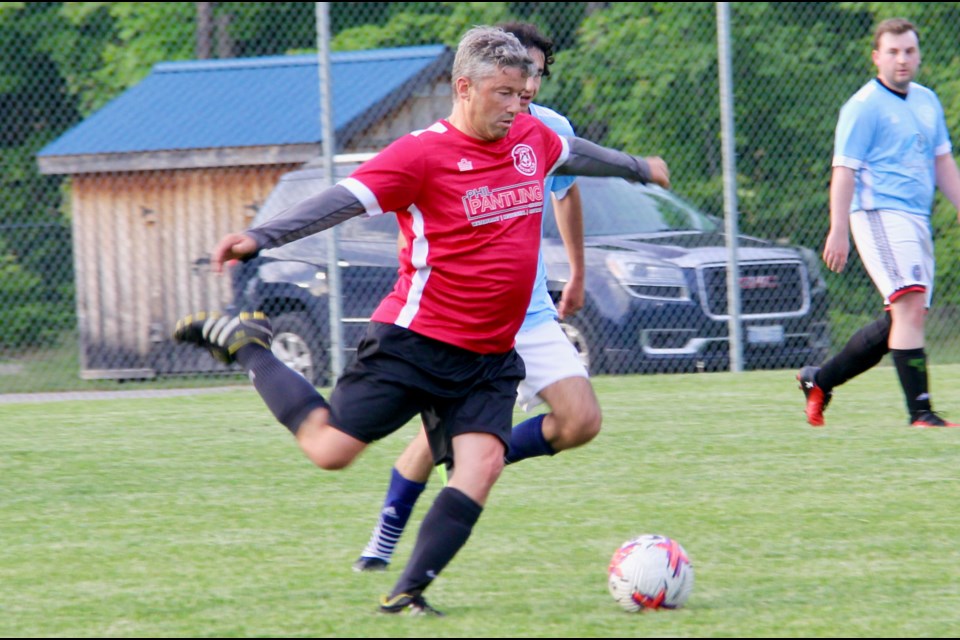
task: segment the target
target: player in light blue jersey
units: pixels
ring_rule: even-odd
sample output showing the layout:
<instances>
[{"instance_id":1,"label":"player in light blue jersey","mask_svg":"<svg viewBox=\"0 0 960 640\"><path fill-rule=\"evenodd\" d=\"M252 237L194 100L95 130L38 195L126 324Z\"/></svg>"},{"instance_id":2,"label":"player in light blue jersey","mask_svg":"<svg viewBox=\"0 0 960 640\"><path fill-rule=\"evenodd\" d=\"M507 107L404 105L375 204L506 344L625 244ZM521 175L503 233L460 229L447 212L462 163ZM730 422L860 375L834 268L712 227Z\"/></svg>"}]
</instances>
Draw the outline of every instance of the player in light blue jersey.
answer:
<instances>
[{"instance_id":1,"label":"player in light blue jersey","mask_svg":"<svg viewBox=\"0 0 960 640\"><path fill-rule=\"evenodd\" d=\"M537 274L529 308L516 340L516 350L524 361L526 377L519 386L517 402L527 412L544 402L550 406L550 412L533 417L513 427L507 462L512 463L526 458L547 455L585 444L598 434L601 424L601 411L587 373L576 351L563 332L557 320L581 309L584 303L583 221L578 188L572 176L550 176L545 183L545 192L552 194L557 221L570 263L570 277L563 290L559 307L555 306L549 293L542 251L539 257ZM353 566L356 571L383 571L389 563L418 498L425 488L434 463L423 429L395 462L382 510L367 545ZM542 72L528 79L526 92L522 97L523 106L562 136L574 136L574 131L568 120L553 110L532 103L553 60L553 43L529 23L507 23L499 26L518 37Z\"/></svg>"},{"instance_id":2,"label":"player in light blue jersey","mask_svg":"<svg viewBox=\"0 0 960 640\"><path fill-rule=\"evenodd\" d=\"M806 398L806 418L813 427L824 425L823 412L831 398L833 389L879 363L886 353L891 353L906 400L910 425L917 427L958 427L933 412L928 386L925 346L925 315L931 304L935 269L930 218L936 187L960 210L960 171L954 158L941 104L935 92L913 81L920 64L919 36L915 26L903 18L884 20L876 29L872 57L879 75L859 90L842 108L836 130L830 198L831 223L822 257L830 270L840 273L848 262L851 232L864 265L884 299L885 314L853 335L842 351L820 367L806 366L797 375Z\"/></svg>"}]
</instances>

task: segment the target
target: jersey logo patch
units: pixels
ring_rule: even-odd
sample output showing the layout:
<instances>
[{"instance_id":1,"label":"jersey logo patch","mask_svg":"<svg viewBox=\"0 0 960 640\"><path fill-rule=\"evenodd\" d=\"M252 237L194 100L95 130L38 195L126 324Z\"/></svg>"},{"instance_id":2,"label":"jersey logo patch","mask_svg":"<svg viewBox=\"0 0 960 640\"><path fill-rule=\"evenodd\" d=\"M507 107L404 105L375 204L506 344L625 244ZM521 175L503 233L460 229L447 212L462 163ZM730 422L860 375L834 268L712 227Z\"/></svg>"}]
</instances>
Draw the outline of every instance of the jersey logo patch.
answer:
<instances>
[{"instance_id":1,"label":"jersey logo patch","mask_svg":"<svg viewBox=\"0 0 960 640\"><path fill-rule=\"evenodd\" d=\"M535 174L537 169L537 161L536 156L533 150L529 145L523 144L517 144L512 151L514 165L518 172L527 176L531 176Z\"/></svg>"},{"instance_id":2,"label":"jersey logo patch","mask_svg":"<svg viewBox=\"0 0 960 640\"><path fill-rule=\"evenodd\" d=\"M461 158L458 163L458 167L461 172L468 171L472 170L473 168L472 162L465 158Z\"/></svg>"},{"instance_id":3,"label":"jersey logo patch","mask_svg":"<svg viewBox=\"0 0 960 640\"><path fill-rule=\"evenodd\" d=\"M523 183L506 186L495 189L485 186L467 191L463 198L463 206L469 222L474 227L524 216L542 213L543 207L543 183L539 181L531 181Z\"/></svg>"}]
</instances>

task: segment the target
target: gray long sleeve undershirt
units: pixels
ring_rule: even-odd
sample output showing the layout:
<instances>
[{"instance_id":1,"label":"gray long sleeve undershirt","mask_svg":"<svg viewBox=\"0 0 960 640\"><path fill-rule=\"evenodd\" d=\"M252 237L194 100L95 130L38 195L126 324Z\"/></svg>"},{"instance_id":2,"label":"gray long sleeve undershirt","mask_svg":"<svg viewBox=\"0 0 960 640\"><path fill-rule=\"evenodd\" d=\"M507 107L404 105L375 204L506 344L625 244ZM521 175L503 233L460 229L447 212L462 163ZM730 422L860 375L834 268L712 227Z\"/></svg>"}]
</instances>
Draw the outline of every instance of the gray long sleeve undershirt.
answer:
<instances>
[{"instance_id":1,"label":"gray long sleeve undershirt","mask_svg":"<svg viewBox=\"0 0 960 640\"><path fill-rule=\"evenodd\" d=\"M302 201L257 227L244 232L255 239L259 250L280 246L301 238L323 231L364 213L366 208L348 189L338 184Z\"/></svg>"},{"instance_id":2,"label":"gray long sleeve undershirt","mask_svg":"<svg viewBox=\"0 0 960 640\"><path fill-rule=\"evenodd\" d=\"M621 177L629 180L646 184L651 178L649 165L645 159L620 151L599 145L584 139L576 137L567 137L570 149L568 160L554 171L555 175L568 175L614 177Z\"/></svg>"},{"instance_id":3,"label":"gray long sleeve undershirt","mask_svg":"<svg viewBox=\"0 0 960 640\"><path fill-rule=\"evenodd\" d=\"M258 251L283 245L298 239L323 231L365 212L363 204L347 189L341 185L336 185L295 205L278 216L245 232L257 242ZM560 175L602 176L619 177L646 184L650 179L649 164L642 158L604 147L578 137L569 137L569 155L565 163L557 168L554 173Z\"/></svg>"}]
</instances>

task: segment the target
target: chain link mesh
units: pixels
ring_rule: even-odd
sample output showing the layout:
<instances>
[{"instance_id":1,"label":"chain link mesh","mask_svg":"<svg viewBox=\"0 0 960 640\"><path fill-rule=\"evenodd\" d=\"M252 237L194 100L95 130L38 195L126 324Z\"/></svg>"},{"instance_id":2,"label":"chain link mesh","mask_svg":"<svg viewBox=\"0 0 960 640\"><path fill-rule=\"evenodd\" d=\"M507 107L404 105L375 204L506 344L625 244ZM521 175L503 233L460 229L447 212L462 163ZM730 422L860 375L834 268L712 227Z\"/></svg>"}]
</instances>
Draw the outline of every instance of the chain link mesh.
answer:
<instances>
[{"instance_id":1,"label":"chain link mesh","mask_svg":"<svg viewBox=\"0 0 960 640\"><path fill-rule=\"evenodd\" d=\"M109 117L111 101L138 89L157 64L182 61L260 61L308 55L317 50L316 2L71 3L4 3L0 8L0 344L0 392L73 389L130 379L219 380L238 372L169 342L175 319L196 309L258 304L278 318L286 357L319 384L329 379L326 261L319 252L277 257L264 270L237 269L231 278L218 278L209 271L209 251L223 233L251 225L283 177L320 154L318 143L289 152L280 138L247 150L170 148L143 164L135 150L104 161L94 148L52 168L37 155L78 125ZM723 195L716 3L330 3L328 4L334 53L455 44L469 26L513 20L533 22L556 43L555 61L536 101L567 115L581 137L641 155L662 155L669 163L677 202L659 203L657 225L691 225L683 260L666 257L678 241L654 228L627 236L628 225L591 246L586 307L564 325L595 373L727 369L725 251L711 230L722 231ZM757 3L730 3L739 231L753 239L741 245L740 281L746 368L781 368L815 364L881 311L881 301L856 256L841 276L821 269L819 255L828 226L828 192L834 128L840 105L874 73L870 58L872 28L881 19L901 14L919 26L924 59L918 81L938 91L953 135L960 131L960 80L957 76L960 3ZM441 74L366 110L367 118L338 131L338 154L374 151L395 137L447 115L450 79ZM391 227L340 231L343 252L361 240L376 259L342 256L344 346L348 354L371 306L390 285L396 266ZM957 212L938 194L933 219L937 260L936 296L928 321L927 349L933 363L960 361ZM618 204L605 186L585 188L588 235L594 218L630 214L638 204L629 199ZM335 104L348 109L383 79L373 75L365 86L334 81ZM559 259L550 278L559 295L565 269ZM712 217L690 222L687 204ZM193 96L174 96L187 109Z\"/></svg>"}]
</instances>

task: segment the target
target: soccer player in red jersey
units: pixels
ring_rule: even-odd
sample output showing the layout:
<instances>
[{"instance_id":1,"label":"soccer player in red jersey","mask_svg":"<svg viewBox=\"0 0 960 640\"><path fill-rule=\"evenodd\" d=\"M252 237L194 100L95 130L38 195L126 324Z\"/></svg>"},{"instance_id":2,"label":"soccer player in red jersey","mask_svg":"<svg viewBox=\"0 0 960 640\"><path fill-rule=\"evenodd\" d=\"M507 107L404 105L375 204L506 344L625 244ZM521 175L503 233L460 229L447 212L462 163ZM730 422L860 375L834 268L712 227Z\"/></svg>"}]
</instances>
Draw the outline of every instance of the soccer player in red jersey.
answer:
<instances>
[{"instance_id":1,"label":"soccer player in red jersey","mask_svg":"<svg viewBox=\"0 0 960 640\"><path fill-rule=\"evenodd\" d=\"M212 252L212 267L221 273L224 264L326 229L357 215L396 214L404 241L397 284L375 311L366 334L327 402L308 381L285 365L269 349L272 332L268 318L259 311L227 315L203 312L182 318L173 334L176 340L205 347L218 359L240 363L275 418L292 432L305 455L320 468L333 470L347 467L369 443L389 435L419 414L423 417L434 459L453 468L447 486L440 491L423 521L410 560L389 595L381 600L380 611L440 615L421 595L466 542L501 471L511 432L513 409L525 366L513 347L528 306L536 272L544 194L544 178L549 174L618 176L669 187L668 165L658 157L638 157L575 138L561 137L535 117L521 112L527 78L538 71L523 44L500 28L482 26L471 29L459 42L452 73L454 100L451 116L400 138L339 183L258 227L224 236Z\"/></svg>"},{"instance_id":2,"label":"soccer player in red jersey","mask_svg":"<svg viewBox=\"0 0 960 640\"><path fill-rule=\"evenodd\" d=\"M526 374L518 389L517 405L532 415L513 427L505 463L509 465L533 457L548 456L589 443L599 433L602 422L602 412L585 366L559 321L577 312L584 304L585 265L581 198L574 176L560 176L552 174L545 181L545 193L553 199L554 216L569 262L569 275L558 304L554 303L548 288L548 278L542 255L526 317L516 337L515 348L523 361ZM433 468L433 457L425 430L421 430L398 457L392 468L384 499L368 541L353 565L354 571L386 571L420 495L425 490ZM508 22L497 25L518 38L537 66L537 73L528 77L526 91L521 100L523 112L533 114L561 136L575 136L573 126L567 118L553 110L534 102L544 79L554 74L554 43L533 24L525 22ZM539 410L545 404L549 412Z\"/></svg>"}]
</instances>

